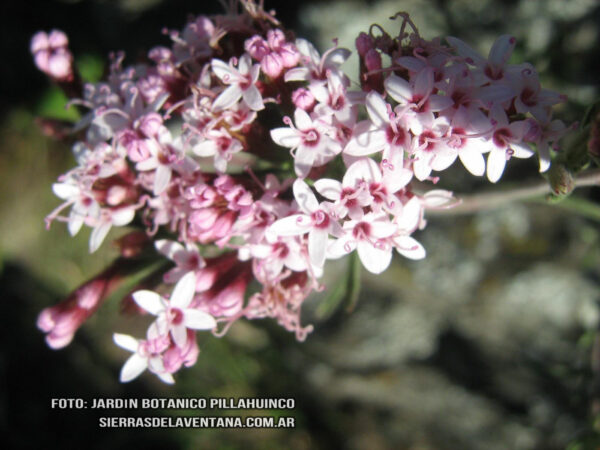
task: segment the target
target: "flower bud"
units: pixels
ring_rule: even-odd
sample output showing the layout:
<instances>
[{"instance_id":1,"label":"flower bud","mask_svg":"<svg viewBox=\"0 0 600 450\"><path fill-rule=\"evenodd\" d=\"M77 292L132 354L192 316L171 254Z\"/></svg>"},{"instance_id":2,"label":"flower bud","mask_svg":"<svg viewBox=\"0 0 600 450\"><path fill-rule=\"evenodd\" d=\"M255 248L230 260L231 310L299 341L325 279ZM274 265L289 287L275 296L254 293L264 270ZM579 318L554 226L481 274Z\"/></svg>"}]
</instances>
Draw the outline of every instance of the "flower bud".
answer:
<instances>
[{"instance_id":1,"label":"flower bud","mask_svg":"<svg viewBox=\"0 0 600 450\"><path fill-rule=\"evenodd\" d=\"M36 33L31 40L30 49L33 55L35 64L40 70L53 79L60 82L71 81L74 79L73 63L73 57L68 48L68 40L66 35L62 31L54 30L48 34L41 32Z\"/></svg>"},{"instance_id":2,"label":"flower bud","mask_svg":"<svg viewBox=\"0 0 600 450\"><path fill-rule=\"evenodd\" d=\"M364 58L368 51L374 48L374 42L372 37L362 31L356 39L355 43L358 53L361 58Z\"/></svg>"},{"instance_id":3,"label":"flower bud","mask_svg":"<svg viewBox=\"0 0 600 450\"><path fill-rule=\"evenodd\" d=\"M300 60L300 53L293 44L289 43L285 43L279 48L278 53L282 60L283 64L285 68L291 68L296 66Z\"/></svg>"},{"instance_id":4,"label":"flower bud","mask_svg":"<svg viewBox=\"0 0 600 450\"><path fill-rule=\"evenodd\" d=\"M265 55L260 64L261 65L261 69L265 74L271 78L276 78L280 76L283 70L283 62L280 56L276 53L270 53Z\"/></svg>"},{"instance_id":5,"label":"flower bud","mask_svg":"<svg viewBox=\"0 0 600 450\"><path fill-rule=\"evenodd\" d=\"M266 41L259 36L255 35L245 41L244 48L249 53L251 57L258 61L262 61L263 57L270 53L270 50L268 46Z\"/></svg>"},{"instance_id":6,"label":"flower bud","mask_svg":"<svg viewBox=\"0 0 600 450\"><path fill-rule=\"evenodd\" d=\"M563 164L553 164L548 173L548 177L553 194L561 198L570 194L575 187L575 179L571 171L566 168Z\"/></svg>"},{"instance_id":7,"label":"flower bud","mask_svg":"<svg viewBox=\"0 0 600 450\"><path fill-rule=\"evenodd\" d=\"M268 31L267 36L268 45L274 50L278 50L286 41L284 33L279 29L273 29Z\"/></svg>"},{"instance_id":8,"label":"flower bud","mask_svg":"<svg viewBox=\"0 0 600 450\"><path fill-rule=\"evenodd\" d=\"M315 104L315 98L309 90L305 88L299 88L292 93L292 100L295 106L306 111L311 111Z\"/></svg>"}]
</instances>

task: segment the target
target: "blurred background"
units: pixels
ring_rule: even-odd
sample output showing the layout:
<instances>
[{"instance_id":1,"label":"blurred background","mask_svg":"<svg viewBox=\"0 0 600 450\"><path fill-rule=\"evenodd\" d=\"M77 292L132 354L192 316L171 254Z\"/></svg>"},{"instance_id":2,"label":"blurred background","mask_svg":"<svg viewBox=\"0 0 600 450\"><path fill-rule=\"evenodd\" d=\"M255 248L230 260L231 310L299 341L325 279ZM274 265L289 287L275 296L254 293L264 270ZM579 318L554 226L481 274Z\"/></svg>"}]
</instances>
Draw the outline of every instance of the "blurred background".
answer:
<instances>
[{"instance_id":1,"label":"blurred background","mask_svg":"<svg viewBox=\"0 0 600 450\"><path fill-rule=\"evenodd\" d=\"M148 373L123 386L117 376L127 355L112 343L112 331L135 334L131 318L118 316L118 304L107 305L78 331L74 342L62 351L49 350L35 324L39 310L55 303L110 262L117 254L108 244L90 258L84 231L73 240L59 222L45 232L43 218L60 203L51 191L51 183L74 164L69 147L44 137L33 121L38 116L72 119L61 93L34 69L29 52L29 39L36 30L60 29L68 33L77 64L90 80L101 75L108 52L123 49L131 61L155 45L169 43L161 29L182 29L189 14L220 12L220 3L176 0L39 0L1 3L0 48L5 60L0 69L0 295L3 307L0 328L0 426L9 448L66 448L223 449L251 448L330 449L591 449L600 447L600 340L598 336L600 288L600 241L598 188L576 190L575 198L552 206L540 199L469 215L431 216L427 229L415 235L429 251L426 260L414 262L398 258L381 277L362 274L360 294L351 314L343 306L332 312L319 306L320 297L309 300L303 320L316 328L303 344L268 320L237 323L224 339L201 337L201 354L196 366L178 373L175 387L165 386ZM570 99L555 115L566 122L577 121L598 96L600 63L600 5L595 0L455 0L306 1L288 2L264 0L285 26L314 41L322 51L338 36L340 45L352 48L356 35L376 22L395 35L398 25L387 18L400 10L408 12L424 37L455 35L486 54L497 35L508 33L518 37L513 61L529 61L537 67L545 87L566 93ZM108 430L97 428L99 412L50 410L51 397L294 397L296 428L251 430ZM499 187L539 179L535 158L511 162ZM490 187L457 169L444 182L459 194ZM209 415L282 414L276 411L212 411ZM347 270L343 261L325 275L329 286ZM170 414L166 411L108 411L105 415Z\"/></svg>"}]
</instances>

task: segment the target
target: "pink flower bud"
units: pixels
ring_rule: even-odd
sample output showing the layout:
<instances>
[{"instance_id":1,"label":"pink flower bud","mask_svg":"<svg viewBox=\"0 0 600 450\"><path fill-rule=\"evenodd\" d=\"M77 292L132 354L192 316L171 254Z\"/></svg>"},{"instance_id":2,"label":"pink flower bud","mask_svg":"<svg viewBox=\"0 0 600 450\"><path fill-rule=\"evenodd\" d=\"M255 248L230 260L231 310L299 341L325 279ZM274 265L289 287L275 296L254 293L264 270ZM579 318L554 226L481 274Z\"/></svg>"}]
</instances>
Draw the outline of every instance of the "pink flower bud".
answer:
<instances>
[{"instance_id":1,"label":"pink flower bud","mask_svg":"<svg viewBox=\"0 0 600 450\"><path fill-rule=\"evenodd\" d=\"M218 280L209 291L201 294L198 305L199 308L208 312L215 317L233 317L243 309L245 291L252 277L251 267L249 262L237 262L228 272L220 274Z\"/></svg>"},{"instance_id":2,"label":"pink flower bud","mask_svg":"<svg viewBox=\"0 0 600 450\"><path fill-rule=\"evenodd\" d=\"M270 50L266 42L261 36L255 35L245 41L245 50L249 53L251 57L258 61L262 60L264 56L270 53Z\"/></svg>"},{"instance_id":3,"label":"pink flower bud","mask_svg":"<svg viewBox=\"0 0 600 450\"><path fill-rule=\"evenodd\" d=\"M373 71L382 69L382 59L380 53L373 49L369 49L366 53L364 57L366 67L368 71Z\"/></svg>"},{"instance_id":4,"label":"pink flower bud","mask_svg":"<svg viewBox=\"0 0 600 450\"><path fill-rule=\"evenodd\" d=\"M367 34L362 31L356 39L355 43L359 56L364 58L368 51L374 48L374 43L372 38Z\"/></svg>"},{"instance_id":5,"label":"pink flower bud","mask_svg":"<svg viewBox=\"0 0 600 450\"><path fill-rule=\"evenodd\" d=\"M46 341L49 346L54 349L59 349L68 345L71 341L76 331L81 325L97 308L106 290L107 280L99 279L95 279L90 282L80 287L64 301L52 307L46 308L40 313L37 323L38 328L47 334Z\"/></svg>"},{"instance_id":6,"label":"pink flower bud","mask_svg":"<svg viewBox=\"0 0 600 450\"><path fill-rule=\"evenodd\" d=\"M44 32L40 31L33 36L30 45L30 50L33 55L43 50L47 50L49 46L48 39L48 35Z\"/></svg>"},{"instance_id":7,"label":"pink flower bud","mask_svg":"<svg viewBox=\"0 0 600 450\"><path fill-rule=\"evenodd\" d=\"M278 53L282 60L285 68L291 68L296 66L300 60L300 53L293 44L289 43L285 43L279 48Z\"/></svg>"},{"instance_id":8,"label":"pink flower bud","mask_svg":"<svg viewBox=\"0 0 600 450\"><path fill-rule=\"evenodd\" d=\"M78 329L99 307L102 303L119 285L125 274L139 266L129 261L118 259L107 269L91 280L83 284L59 304L44 309L38 317L37 325L39 329L46 333L46 342L52 349L59 349L68 345Z\"/></svg>"},{"instance_id":9,"label":"pink flower bud","mask_svg":"<svg viewBox=\"0 0 600 450\"><path fill-rule=\"evenodd\" d=\"M66 50L62 49L57 51L49 58L48 65L48 72L53 78L61 80L70 78L72 74L72 55Z\"/></svg>"},{"instance_id":10,"label":"pink flower bud","mask_svg":"<svg viewBox=\"0 0 600 450\"><path fill-rule=\"evenodd\" d=\"M151 103L155 101L158 97L167 92L167 85L164 78L158 75L148 75L147 77L142 79L138 81L137 86L144 99L147 103Z\"/></svg>"},{"instance_id":11,"label":"pink flower bud","mask_svg":"<svg viewBox=\"0 0 600 450\"><path fill-rule=\"evenodd\" d=\"M65 33L59 30L52 30L48 36L48 43L49 47L55 48L64 47L68 47L68 39Z\"/></svg>"},{"instance_id":12,"label":"pink flower bud","mask_svg":"<svg viewBox=\"0 0 600 450\"><path fill-rule=\"evenodd\" d=\"M274 50L278 50L286 41L284 33L279 29L273 29L268 31L267 36L268 45Z\"/></svg>"},{"instance_id":13,"label":"pink flower bud","mask_svg":"<svg viewBox=\"0 0 600 450\"><path fill-rule=\"evenodd\" d=\"M269 53L262 58L260 65L261 65L261 69L265 74L271 78L276 78L280 76L283 70L283 62L280 56L276 53Z\"/></svg>"},{"instance_id":14,"label":"pink flower bud","mask_svg":"<svg viewBox=\"0 0 600 450\"><path fill-rule=\"evenodd\" d=\"M48 35L43 32L39 32L31 39L30 49L34 57L34 61L39 70L40 70L50 77L57 81L72 81L74 77L73 66L73 58L68 48L68 40L66 36L62 31L54 30Z\"/></svg>"},{"instance_id":15,"label":"pink flower bud","mask_svg":"<svg viewBox=\"0 0 600 450\"><path fill-rule=\"evenodd\" d=\"M295 106L306 111L311 111L315 104L315 98L309 90L305 88L299 88L292 93L292 100Z\"/></svg>"}]
</instances>

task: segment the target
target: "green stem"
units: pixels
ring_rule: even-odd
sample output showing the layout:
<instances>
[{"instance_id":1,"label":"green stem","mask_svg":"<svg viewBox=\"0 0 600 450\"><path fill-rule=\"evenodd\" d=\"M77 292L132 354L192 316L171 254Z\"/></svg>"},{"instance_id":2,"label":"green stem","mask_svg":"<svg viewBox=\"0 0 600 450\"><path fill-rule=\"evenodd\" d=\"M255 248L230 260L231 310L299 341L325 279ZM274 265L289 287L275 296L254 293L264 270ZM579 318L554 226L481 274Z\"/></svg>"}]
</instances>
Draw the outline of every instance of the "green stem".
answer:
<instances>
[{"instance_id":1,"label":"green stem","mask_svg":"<svg viewBox=\"0 0 600 450\"><path fill-rule=\"evenodd\" d=\"M516 188L492 192L485 192L480 194L468 195L454 194L461 201L458 205L452 208L444 209L428 210L427 215L457 215L474 213L479 211L495 209L509 203L517 201L530 200L551 193L551 188L548 182L544 180L539 182L529 184ZM600 168L579 173L575 182L575 187L600 186Z\"/></svg>"}]
</instances>

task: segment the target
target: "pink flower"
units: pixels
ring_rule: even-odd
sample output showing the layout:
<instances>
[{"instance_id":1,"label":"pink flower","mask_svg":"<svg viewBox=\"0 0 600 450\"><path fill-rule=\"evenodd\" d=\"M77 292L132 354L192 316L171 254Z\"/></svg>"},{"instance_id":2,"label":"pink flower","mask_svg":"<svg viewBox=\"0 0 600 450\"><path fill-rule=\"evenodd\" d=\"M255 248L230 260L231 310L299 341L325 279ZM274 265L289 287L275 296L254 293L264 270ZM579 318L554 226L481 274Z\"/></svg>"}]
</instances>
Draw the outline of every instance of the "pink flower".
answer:
<instances>
[{"instance_id":1,"label":"pink flower","mask_svg":"<svg viewBox=\"0 0 600 450\"><path fill-rule=\"evenodd\" d=\"M157 139L150 139L146 140L146 144L151 156L137 163L135 168L139 171L154 171L153 193L156 195L160 194L167 189L172 178L173 171L185 173L192 173L198 166L197 162L186 156L181 137L173 139L171 133L165 128L163 128Z\"/></svg>"},{"instance_id":2,"label":"pink flower","mask_svg":"<svg viewBox=\"0 0 600 450\"><path fill-rule=\"evenodd\" d=\"M434 83L434 69L430 67L425 67L413 77L410 83L392 73L384 82L387 93L401 105L408 108L407 112L409 121L409 125L414 134L420 134L424 126L431 126L434 118L433 113L446 109L453 104L452 99L433 93Z\"/></svg>"},{"instance_id":3,"label":"pink flower","mask_svg":"<svg viewBox=\"0 0 600 450\"><path fill-rule=\"evenodd\" d=\"M386 270L391 261L392 255L392 247L388 240L397 230L397 226L390 222L385 214L379 214L369 213L359 220L351 220L344 223L345 235L334 241L328 246L327 253L330 258L337 258L350 253L356 249L362 264L370 273L379 274Z\"/></svg>"},{"instance_id":4,"label":"pink flower","mask_svg":"<svg viewBox=\"0 0 600 450\"><path fill-rule=\"evenodd\" d=\"M498 181L502 175L507 161L513 156L520 158L528 158L534 153L523 140L530 126L529 122L522 120L509 123L506 113L500 106L496 105L490 112L490 117L494 127L490 141L491 147L487 163L487 176L490 181L494 183Z\"/></svg>"},{"instance_id":5,"label":"pink flower","mask_svg":"<svg viewBox=\"0 0 600 450\"><path fill-rule=\"evenodd\" d=\"M211 330L217 325L214 319L209 313L188 307L194 297L196 286L196 277L193 272L189 272L178 281L169 300L152 291L145 290L137 291L132 294L134 300L143 309L158 317L154 325L158 335L170 334L177 347L184 347L187 339L187 329L200 330Z\"/></svg>"},{"instance_id":6,"label":"pink flower","mask_svg":"<svg viewBox=\"0 0 600 450\"><path fill-rule=\"evenodd\" d=\"M197 155L203 157L208 157L213 156L215 168L222 173L226 171L227 167L227 163L231 160L233 155L243 150L242 143L237 139L233 138L229 132L223 127L218 129L211 129L204 134L205 139L194 146L192 151Z\"/></svg>"},{"instance_id":7,"label":"pink flower","mask_svg":"<svg viewBox=\"0 0 600 450\"><path fill-rule=\"evenodd\" d=\"M57 305L44 309L40 314L37 321L38 328L47 334L46 341L51 348L58 349L65 347L69 344L78 328L98 309L102 302L118 285L126 269L120 260L92 279L78 288L66 299Z\"/></svg>"},{"instance_id":8,"label":"pink flower","mask_svg":"<svg viewBox=\"0 0 600 450\"><path fill-rule=\"evenodd\" d=\"M201 255L197 246L189 243L184 246L178 242L164 239L155 241L155 246L158 251L176 264L176 267L170 270L164 274L163 278L166 283L175 283L185 275L190 272L200 270L205 266L205 262Z\"/></svg>"},{"instance_id":9,"label":"pink flower","mask_svg":"<svg viewBox=\"0 0 600 450\"><path fill-rule=\"evenodd\" d=\"M91 254L98 249L113 226L124 226L131 222L135 216L135 205L111 209L104 208L102 209L98 218L94 219L90 225L93 227L89 242L89 250Z\"/></svg>"},{"instance_id":10,"label":"pink flower","mask_svg":"<svg viewBox=\"0 0 600 450\"><path fill-rule=\"evenodd\" d=\"M505 75L505 66L512 53L516 42L515 38L509 35L502 35L496 39L490 51L487 59L482 56L461 40L454 37L446 37L446 39L456 50L459 54L464 57L466 62L477 67L488 80L495 81L503 79Z\"/></svg>"},{"instance_id":11,"label":"pink flower","mask_svg":"<svg viewBox=\"0 0 600 450\"><path fill-rule=\"evenodd\" d=\"M35 63L38 69L57 81L72 81L74 77L73 66L73 57L68 48L68 38L62 31L54 30L47 34L44 32L39 32L34 35L31 41L30 50L34 57Z\"/></svg>"},{"instance_id":12,"label":"pink flower","mask_svg":"<svg viewBox=\"0 0 600 450\"><path fill-rule=\"evenodd\" d=\"M365 103L370 122L364 122L356 126L356 135L350 139L344 150L345 154L356 156L364 156L384 150L384 158L388 159L395 154L403 155L404 151L409 149L411 140L409 129L410 124L407 115L393 113L391 107L379 93L372 91L367 94Z\"/></svg>"},{"instance_id":13,"label":"pink flower","mask_svg":"<svg viewBox=\"0 0 600 450\"><path fill-rule=\"evenodd\" d=\"M332 218L324 205L320 205L312 191L303 180L298 179L294 182L293 189L295 198L303 214L294 214L279 220L270 226L269 231L277 236L296 236L308 233L308 251L311 263L318 267L323 267L326 255L326 247L329 234L336 236L342 235L342 231L339 224Z\"/></svg>"},{"instance_id":14,"label":"pink flower","mask_svg":"<svg viewBox=\"0 0 600 450\"><path fill-rule=\"evenodd\" d=\"M351 54L349 50L344 48L334 47L328 50L321 56L311 43L303 39L296 39L296 48L299 50L304 67L293 68L287 71L285 75L285 81L311 81L309 80L321 81L325 80L328 72L335 72L339 71L339 66L345 62Z\"/></svg>"},{"instance_id":15,"label":"pink flower","mask_svg":"<svg viewBox=\"0 0 600 450\"><path fill-rule=\"evenodd\" d=\"M342 148L340 143L330 137L330 133L335 132L327 124L321 121L312 119L307 112L297 107L294 114L295 128L289 116L283 119L290 127L277 128L270 131L271 136L274 142L281 146L290 148L294 151L294 160L295 170L298 177L303 178L307 176L313 166L319 166L324 164L332 159L341 152Z\"/></svg>"},{"instance_id":16,"label":"pink flower","mask_svg":"<svg viewBox=\"0 0 600 450\"><path fill-rule=\"evenodd\" d=\"M173 384L174 380L171 374L165 368L163 361L163 354L169 347L170 341L168 337L162 336L145 340L139 340L127 335L114 332L113 337L114 342L120 347L133 353L125 363L122 368L120 375L120 382L128 382L136 378L147 369L158 376L160 380L168 384Z\"/></svg>"},{"instance_id":17,"label":"pink flower","mask_svg":"<svg viewBox=\"0 0 600 450\"><path fill-rule=\"evenodd\" d=\"M217 59L213 59L211 63L212 70L215 74L224 84L229 85L217 98L213 104L213 110L220 110L226 109L232 106L242 98L249 108L256 111L264 109L262 96L256 85L260 71L260 65L252 65L250 55L246 53L239 60L239 64L237 70L234 66L236 59L232 59L229 64Z\"/></svg>"}]
</instances>

